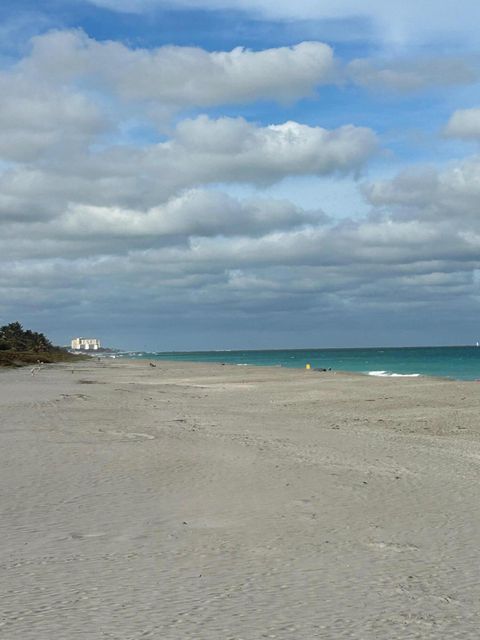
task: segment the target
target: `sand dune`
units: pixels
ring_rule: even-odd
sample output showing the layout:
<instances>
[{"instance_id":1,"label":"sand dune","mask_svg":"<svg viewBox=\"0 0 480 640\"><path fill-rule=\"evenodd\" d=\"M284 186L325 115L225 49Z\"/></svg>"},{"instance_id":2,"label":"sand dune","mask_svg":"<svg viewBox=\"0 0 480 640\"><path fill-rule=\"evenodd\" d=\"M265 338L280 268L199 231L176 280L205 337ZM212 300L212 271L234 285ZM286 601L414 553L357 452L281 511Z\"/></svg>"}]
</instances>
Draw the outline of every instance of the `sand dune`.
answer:
<instances>
[{"instance_id":1,"label":"sand dune","mask_svg":"<svg viewBox=\"0 0 480 640\"><path fill-rule=\"evenodd\" d=\"M161 362L151 369L146 362L93 361L74 365L51 365L32 377L27 369L0 373L1 601L0 637L7 640L116 639L206 640L309 639L477 639L480 627L478 566L480 535L479 467L480 461L480 384L426 379L390 379L292 370Z\"/></svg>"}]
</instances>

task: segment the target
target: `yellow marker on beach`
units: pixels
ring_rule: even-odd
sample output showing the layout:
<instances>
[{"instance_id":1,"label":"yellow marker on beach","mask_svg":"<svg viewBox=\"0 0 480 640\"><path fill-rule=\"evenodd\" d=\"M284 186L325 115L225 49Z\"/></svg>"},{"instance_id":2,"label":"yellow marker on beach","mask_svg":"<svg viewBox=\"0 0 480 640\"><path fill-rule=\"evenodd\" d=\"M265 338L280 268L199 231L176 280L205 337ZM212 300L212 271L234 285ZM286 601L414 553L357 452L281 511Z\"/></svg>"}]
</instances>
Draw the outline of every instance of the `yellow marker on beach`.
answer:
<instances>
[{"instance_id":1,"label":"yellow marker on beach","mask_svg":"<svg viewBox=\"0 0 480 640\"><path fill-rule=\"evenodd\" d=\"M311 368L311 367L310 363L307 363L305 368L307 369L305 370L310 370Z\"/></svg>"}]
</instances>

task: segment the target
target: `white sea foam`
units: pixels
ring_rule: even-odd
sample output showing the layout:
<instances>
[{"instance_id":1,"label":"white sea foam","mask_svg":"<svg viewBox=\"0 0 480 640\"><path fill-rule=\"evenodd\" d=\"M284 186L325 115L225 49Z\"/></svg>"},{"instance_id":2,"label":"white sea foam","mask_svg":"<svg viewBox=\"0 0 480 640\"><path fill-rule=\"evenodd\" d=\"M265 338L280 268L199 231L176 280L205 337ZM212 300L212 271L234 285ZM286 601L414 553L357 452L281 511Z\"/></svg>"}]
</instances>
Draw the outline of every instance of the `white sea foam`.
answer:
<instances>
[{"instance_id":1,"label":"white sea foam","mask_svg":"<svg viewBox=\"0 0 480 640\"><path fill-rule=\"evenodd\" d=\"M402 374L385 371L370 371L369 370L368 375L372 376L381 377L418 377L421 375L418 373L406 374Z\"/></svg>"}]
</instances>

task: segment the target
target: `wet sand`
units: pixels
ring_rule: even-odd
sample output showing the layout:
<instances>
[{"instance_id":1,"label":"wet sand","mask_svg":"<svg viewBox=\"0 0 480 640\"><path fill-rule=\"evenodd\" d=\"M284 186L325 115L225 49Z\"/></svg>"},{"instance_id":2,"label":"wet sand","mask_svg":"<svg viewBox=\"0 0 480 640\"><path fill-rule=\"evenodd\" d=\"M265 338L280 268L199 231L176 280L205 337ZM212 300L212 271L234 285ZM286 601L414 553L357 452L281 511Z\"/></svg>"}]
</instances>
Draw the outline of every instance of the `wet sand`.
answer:
<instances>
[{"instance_id":1,"label":"wet sand","mask_svg":"<svg viewBox=\"0 0 480 640\"><path fill-rule=\"evenodd\" d=\"M0 372L0 609L0 636L6 640L136 639L185 640L325 639L329 640L478 639L480 624L479 606L480 506L478 483L480 459L480 383L425 379L387 379L283 369L158 362L156 367L140 362L94 361L69 365L50 365L32 377L29 369Z\"/></svg>"}]
</instances>

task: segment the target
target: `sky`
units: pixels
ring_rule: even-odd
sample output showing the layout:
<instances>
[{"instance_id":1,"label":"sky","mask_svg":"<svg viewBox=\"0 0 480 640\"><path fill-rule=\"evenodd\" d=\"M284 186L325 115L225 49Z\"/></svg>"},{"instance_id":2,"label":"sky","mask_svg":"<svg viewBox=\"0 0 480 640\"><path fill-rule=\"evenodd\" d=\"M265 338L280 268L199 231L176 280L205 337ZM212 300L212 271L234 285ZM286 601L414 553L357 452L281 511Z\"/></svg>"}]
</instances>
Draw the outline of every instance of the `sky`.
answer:
<instances>
[{"instance_id":1,"label":"sky","mask_svg":"<svg viewBox=\"0 0 480 640\"><path fill-rule=\"evenodd\" d=\"M391 346L474 344L480 337L480 51L478 45L480 2L443 0L441 12L434 0L364 0L107 0L3 0L0 9L0 325L16 320L64 345L74 336L98 337L105 346L137 350L174 350Z\"/></svg>"}]
</instances>

